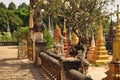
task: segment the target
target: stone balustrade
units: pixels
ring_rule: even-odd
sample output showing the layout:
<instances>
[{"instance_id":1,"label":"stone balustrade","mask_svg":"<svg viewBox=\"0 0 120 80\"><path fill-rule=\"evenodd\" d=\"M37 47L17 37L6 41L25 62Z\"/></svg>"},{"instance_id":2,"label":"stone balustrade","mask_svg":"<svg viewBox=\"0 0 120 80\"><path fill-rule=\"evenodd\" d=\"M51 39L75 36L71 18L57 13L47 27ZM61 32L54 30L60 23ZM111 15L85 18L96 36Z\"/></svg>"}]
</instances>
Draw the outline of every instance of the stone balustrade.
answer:
<instances>
[{"instance_id":1,"label":"stone balustrade","mask_svg":"<svg viewBox=\"0 0 120 80\"><path fill-rule=\"evenodd\" d=\"M81 66L81 61L75 58L64 58L52 53L41 52L40 54L39 52L39 56L41 60L41 66L46 72L49 76L51 80L92 80L92 79L88 77L84 74L78 71L78 70Z\"/></svg>"},{"instance_id":2,"label":"stone balustrade","mask_svg":"<svg viewBox=\"0 0 120 80\"><path fill-rule=\"evenodd\" d=\"M0 42L0 46L17 46L18 44L18 42Z\"/></svg>"},{"instance_id":3,"label":"stone balustrade","mask_svg":"<svg viewBox=\"0 0 120 80\"><path fill-rule=\"evenodd\" d=\"M60 65L57 59L56 59L45 53L40 53L40 58L42 62L41 63L42 68L46 71L50 78L50 79L55 80L61 80L60 75Z\"/></svg>"},{"instance_id":4,"label":"stone balustrade","mask_svg":"<svg viewBox=\"0 0 120 80\"><path fill-rule=\"evenodd\" d=\"M71 80L92 80L92 79L83 74L78 71L74 69L70 69L68 73L67 72L68 76L68 79Z\"/></svg>"}]
</instances>

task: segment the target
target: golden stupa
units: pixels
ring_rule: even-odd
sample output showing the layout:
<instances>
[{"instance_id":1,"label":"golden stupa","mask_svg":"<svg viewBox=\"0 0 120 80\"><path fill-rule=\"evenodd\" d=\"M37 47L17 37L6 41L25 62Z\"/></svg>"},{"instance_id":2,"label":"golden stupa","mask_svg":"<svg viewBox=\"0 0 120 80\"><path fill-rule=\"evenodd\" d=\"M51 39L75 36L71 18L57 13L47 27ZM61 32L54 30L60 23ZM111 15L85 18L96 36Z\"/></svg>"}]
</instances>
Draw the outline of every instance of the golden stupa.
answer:
<instances>
[{"instance_id":1,"label":"golden stupa","mask_svg":"<svg viewBox=\"0 0 120 80\"><path fill-rule=\"evenodd\" d=\"M72 35L72 45L77 45L79 41L79 37L74 33ZM76 33L78 33L78 29L76 29Z\"/></svg>"},{"instance_id":2,"label":"golden stupa","mask_svg":"<svg viewBox=\"0 0 120 80\"><path fill-rule=\"evenodd\" d=\"M112 60L109 65L109 70L106 72L107 76L107 77L102 80L120 80L120 25L119 12L119 5L117 5L117 23L114 36L115 36L113 42L113 52L112 56L113 56Z\"/></svg>"},{"instance_id":3,"label":"golden stupa","mask_svg":"<svg viewBox=\"0 0 120 80\"><path fill-rule=\"evenodd\" d=\"M100 19L98 27L98 33L96 41L96 45L95 49L94 58L93 62L97 64L101 64L100 65L105 63L110 62L109 59L108 51L106 50L105 45L103 34L102 26L101 21Z\"/></svg>"}]
</instances>

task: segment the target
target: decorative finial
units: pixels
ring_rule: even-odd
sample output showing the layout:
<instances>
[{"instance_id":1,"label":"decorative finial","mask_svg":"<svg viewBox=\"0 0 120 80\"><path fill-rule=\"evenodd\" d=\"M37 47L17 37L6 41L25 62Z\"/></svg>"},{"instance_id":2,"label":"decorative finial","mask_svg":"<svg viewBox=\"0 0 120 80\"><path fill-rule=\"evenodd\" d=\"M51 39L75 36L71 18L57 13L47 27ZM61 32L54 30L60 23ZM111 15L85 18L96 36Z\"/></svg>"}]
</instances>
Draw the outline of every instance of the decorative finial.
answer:
<instances>
[{"instance_id":1,"label":"decorative finial","mask_svg":"<svg viewBox=\"0 0 120 80\"><path fill-rule=\"evenodd\" d=\"M117 25L119 22L119 5L117 5L117 14L116 12L117 20Z\"/></svg>"},{"instance_id":2,"label":"decorative finial","mask_svg":"<svg viewBox=\"0 0 120 80\"><path fill-rule=\"evenodd\" d=\"M102 20L100 19L98 24L101 28L102 22Z\"/></svg>"},{"instance_id":3,"label":"decorative finial","mask_svg":"<svg viewBox=\"0 0 120 80\"><path fill-rule=\"evenodd\" d=\"M66 37L66 31L67 33L66 28L66 19L64 17L64 25L63 36Z\"/></svg>"}]
</instances>

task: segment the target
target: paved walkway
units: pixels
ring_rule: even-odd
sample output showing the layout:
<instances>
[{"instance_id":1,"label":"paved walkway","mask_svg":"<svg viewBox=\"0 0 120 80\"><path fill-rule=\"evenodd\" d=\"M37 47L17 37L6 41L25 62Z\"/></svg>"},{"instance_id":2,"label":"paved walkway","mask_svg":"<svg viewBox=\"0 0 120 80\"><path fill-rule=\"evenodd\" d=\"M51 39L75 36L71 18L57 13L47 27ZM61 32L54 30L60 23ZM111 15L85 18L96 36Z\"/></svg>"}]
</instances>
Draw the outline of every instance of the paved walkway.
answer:
<instances>
[{"instance_id":1,"label":"paved walkway","mask_svg":"<svg viewBox=\"0 0 120 80\"><path fill-rule=\"evenodd\" d=\"M41 68L37 66L32 65L34 64L29 63L29 61L27 59L21 60L18 59L17 56L18 51L17 46L0 46L0 80L49 80L43 76L45 76L45 75Z\"/></svg>"},{"instance_id":2,"label":"paved walkway","mask_svg":"<svg viewBox=\"0 0 120 80\"><path fill-rule=\"evenodd\" d=\"M105 73L107 70L108 72L109 67L108 69L108 66L104 66L98 67L91 66L90 68L89 66L88 73L93 80L101 80L107 76Z\"/></svg>"},{"instance_id":3,"label":"paved walkway","mask_svg":"<svg viewBox=\"0 0 120 80\"><path fill-rule=\"evenodd\" d=\"M45 76L45 73L41 68L30 63L29 62L27 59L21 60L20 60L17 58L18 50L17 46L0 46L0 80L51 80L49 79L48 78L46 74ZM88 72L88 73L91 77L94 80L102 80L102 78L106 77L106 74L105 73L108 69L108 67L104 66L102 67L89 67Z\"/></svg>"}]
</instances>

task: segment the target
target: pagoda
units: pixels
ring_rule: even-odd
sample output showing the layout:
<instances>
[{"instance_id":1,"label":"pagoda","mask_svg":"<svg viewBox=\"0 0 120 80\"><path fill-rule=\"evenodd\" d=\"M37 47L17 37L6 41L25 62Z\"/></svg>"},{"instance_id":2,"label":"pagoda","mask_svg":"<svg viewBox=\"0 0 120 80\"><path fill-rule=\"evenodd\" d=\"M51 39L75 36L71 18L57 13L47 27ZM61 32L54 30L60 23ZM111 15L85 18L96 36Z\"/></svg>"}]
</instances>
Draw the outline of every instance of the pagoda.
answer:
<instances>
[{"instance_id":1,"label":"pagoda","mask_svg":"<svg viewBox=\"0 0 120 80\"><path fill-rule=\"evenodd\" d=\"M109 30L109 33L105 35L106 45L106 49L108 50L109 54L112 54L113 44L114 33L113 26L114 25L112 20L112 16L111 18Z\"/></svg>"},{"instance_id":2,"label":"pagoda","mask_svg":"<svg viewBox=\"0 0 120 80\"><path fill-rule=\"evenodd\" d=\"M117 22L114 36L113 43L113 52L112 56L113 56L112 60L109 65L109 71L106 72L107 76L105 79L102 80L120 80L120 25L119 12L119 5L117 5Z\"/></svg>"},{"instance_id":3,"label":"pagoda","mask_svg":"<svg viewBox=\"0 0 120 80\"><path fill-rule=\"evenodd\" d=\"M101 19L99 22L98 29L98 33L96 41L96 45L95 49L94 58L93 62L97 64L100 64L101 65L105 63L109 62L109 57L107 49L106 51L104 40L102 28Z\"/></svg>"},{"instance_id":4,"label":"pagoda","mask_svg":"<svg viewBox=\"0 0 120 80\"><path fill-rule=\"evenodd\" d=\"M70 57L70 47L69 42L70 44L68 37L67 39L67 34L66 23L66 19L64 19L64 25L63 34L64 40L63 41L64 45L64 49L65 57L68 58Z\"/></svg>"},{"instance_id":5,"label":"pagoda","mask_svg":"<svg viewBox=\"0 0 120 80\"><path fill-rule=\"evenodd\" d=\"M91 46L90 45L89 50L87 54L87 59L90 63L91 62L93 61L93 57L95 50L95 42L93 32L92 35Z\"/></svg>"}]
</instances>

